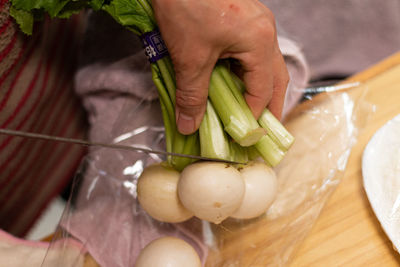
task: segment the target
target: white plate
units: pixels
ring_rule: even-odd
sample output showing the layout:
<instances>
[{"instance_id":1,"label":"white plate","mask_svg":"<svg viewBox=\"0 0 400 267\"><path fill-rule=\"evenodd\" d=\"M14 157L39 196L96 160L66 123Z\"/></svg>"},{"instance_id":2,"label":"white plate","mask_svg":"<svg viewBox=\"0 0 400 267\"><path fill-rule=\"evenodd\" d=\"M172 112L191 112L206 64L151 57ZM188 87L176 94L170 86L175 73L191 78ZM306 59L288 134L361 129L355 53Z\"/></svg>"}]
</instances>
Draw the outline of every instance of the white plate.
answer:
<instances>
[{"instance_id":1,"label":"white plate","mask_svg":"<svg viewBox=\"0 0 400 267\"><path fill-rule=\"evenodd\" d=\"M388 122L376 132L367 145L364 151L362 161L362 171L364 187L371 205L384 230L389 237L396 249L400 252L400 115L398 115Z\"/></svg>"}]
</instances>

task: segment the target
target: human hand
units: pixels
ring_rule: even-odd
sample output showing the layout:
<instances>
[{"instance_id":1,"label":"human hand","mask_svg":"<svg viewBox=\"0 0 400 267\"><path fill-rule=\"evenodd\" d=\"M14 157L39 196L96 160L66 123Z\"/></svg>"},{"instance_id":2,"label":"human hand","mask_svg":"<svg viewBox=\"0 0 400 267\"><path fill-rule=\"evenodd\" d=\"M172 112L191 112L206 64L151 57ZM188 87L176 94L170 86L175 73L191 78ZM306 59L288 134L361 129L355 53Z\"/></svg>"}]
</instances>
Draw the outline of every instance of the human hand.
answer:
<instances>
[{"instance_id":1,"label":"human hand","mask_svg":"<svg viewBox=\"0 0 400 267\"><path fill-rule=\"evenodd\" d=\"M245 99L257 119L267 104L271 111L276 117L280 118L289 77L277 40L275 23L273 15L269 9L257 0L152 0L153 7L160 30L170 54L175 70L177 87L176 92L176 118L179 131L184 134L190 134L197 130L205 113L210 75L216 63L219 58L234 58L240 62L242 77L247 89Z\"/></svg>"}]
</instances>

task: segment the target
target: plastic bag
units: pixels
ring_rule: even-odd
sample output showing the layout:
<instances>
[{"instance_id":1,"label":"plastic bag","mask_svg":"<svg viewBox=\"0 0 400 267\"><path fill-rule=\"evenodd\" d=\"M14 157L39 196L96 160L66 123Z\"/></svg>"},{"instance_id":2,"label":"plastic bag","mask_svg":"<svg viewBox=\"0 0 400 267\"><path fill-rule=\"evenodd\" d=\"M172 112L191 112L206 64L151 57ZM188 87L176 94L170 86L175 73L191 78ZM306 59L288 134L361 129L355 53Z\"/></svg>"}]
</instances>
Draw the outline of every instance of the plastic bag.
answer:
<instances>
[{"instance_id":1,"label":"plastic bag","mask_svg":"<svg viewBox=\"0 0 400 267\"><path fill-rule=\"evenodd\" d=\"M285 126L297 139L285 158L276 169L279 183L278 197L265 215L251 220L238 220L228 219L217 226L194 218L184 223L174 224L162 223L153 219L142 210L136 199L136 182L145 166L162 160L160 156L105 148L92 148L75 177L74 188L67 206L47 255L51 256L53 249L59 251L63 238L72 237L79 241L95 260L102 266L133 266L138 254L143 247L155 238L168 235L177 236L189 242L197 251L205 266L283 266L289 263L292 256L313 225L325 203L340 181L353 145L359 132L373 111L373 107L362 100L368 88L351 91L353 84L334 87L322 87L318 90L327 92L308 99L297 107L287 118ZM131 130L127 121L139 120L159 108L156 105L143 101L133 109L123 107L124 119L116 122L109 141L124 144L139 145L156 149L163 149L163 130L161 121L135 121L135 125L140 125ZM59 266L65 266L63 257L59 257ZM46 257L42 266L47 266Z\"/></svg>"}]
</instances>

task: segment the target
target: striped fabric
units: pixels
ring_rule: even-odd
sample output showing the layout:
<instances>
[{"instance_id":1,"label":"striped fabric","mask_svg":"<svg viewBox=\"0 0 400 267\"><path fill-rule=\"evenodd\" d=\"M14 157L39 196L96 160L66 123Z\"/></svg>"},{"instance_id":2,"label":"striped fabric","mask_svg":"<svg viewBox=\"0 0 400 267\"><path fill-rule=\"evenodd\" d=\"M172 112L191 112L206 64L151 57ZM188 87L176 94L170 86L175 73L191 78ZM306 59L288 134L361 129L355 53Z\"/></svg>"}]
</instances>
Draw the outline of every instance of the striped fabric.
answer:
<instances>
[{"instance_id":1,"label":"striped fabric","mask_svg":"<svg viewBox=\"0 0 400 267\"><path fill-rule=\"evenodd\" d=\"M19 32L18 27L8 13L9 7L8 0L0 0L0 127L25 131L77 138L83 138L85 130L84 114L81 106L72 89L74 65L76 59L77 43L79 39L80 20L78 16L70 20L48 20L35 26L34 35L29 37ZM72 177L85 151L82 147L58 143L33 140L22 138L0 135L0 228L17 236L23 236L29 229L52 198L59 194Z\"/></svg>"}]
</instances>

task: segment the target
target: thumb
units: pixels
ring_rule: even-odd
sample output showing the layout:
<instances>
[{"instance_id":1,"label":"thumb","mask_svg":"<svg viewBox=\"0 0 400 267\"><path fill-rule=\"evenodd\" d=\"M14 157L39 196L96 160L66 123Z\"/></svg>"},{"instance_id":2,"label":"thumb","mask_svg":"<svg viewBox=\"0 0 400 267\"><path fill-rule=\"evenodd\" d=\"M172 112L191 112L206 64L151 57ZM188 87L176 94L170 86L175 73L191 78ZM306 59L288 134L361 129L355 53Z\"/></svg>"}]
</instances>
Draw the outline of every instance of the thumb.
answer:
<instances>
[{"instance_id":1,"label":"thumb","mask_svg":"<svg viewBox=\"0 0 400 267\"><path fill-rule=\"evenodd\" d=\"M191 61L191 66L187 65L181 68L179 64L175 66L177 88L176 91L176 103L175 107L176 121L179 132L183 134L190 134L196 131L199 127L205 112L208 93L209 82L213 67L214 64L194 64Z\"/></svg>"}]
</instances>

